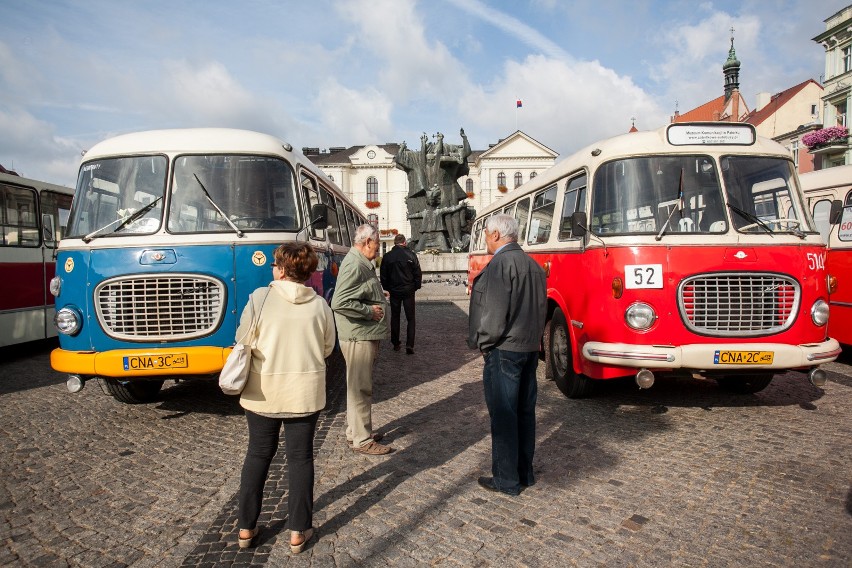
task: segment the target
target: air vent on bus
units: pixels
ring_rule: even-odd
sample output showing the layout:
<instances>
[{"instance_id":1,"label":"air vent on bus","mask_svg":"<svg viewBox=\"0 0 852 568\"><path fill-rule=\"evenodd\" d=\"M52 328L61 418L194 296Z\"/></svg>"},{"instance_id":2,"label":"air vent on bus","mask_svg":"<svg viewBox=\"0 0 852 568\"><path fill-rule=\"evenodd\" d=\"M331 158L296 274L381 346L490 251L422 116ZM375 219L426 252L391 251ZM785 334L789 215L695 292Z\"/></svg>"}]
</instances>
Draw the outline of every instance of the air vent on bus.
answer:
<instances>
[{"instance_id":1,"label":"air vent on bus","mask_svg":"<svg viewBox=\"0 0 852 568\"><path fill-rule=\"evenodd\" d=\"M795 280L785 275L766 273L715 273L694 276L686 279L680 284L678 298L679 309L684 322L690 330L704 335L733 336L762 336L781 332L789 328L795 319L800 304L800 288Z\"/></svg>"},{"instance_id":2,"label":"air vent on bus","mask_svg":"<svg viewBox=\"0 0 852 568\"><path fill-rule=\"evenodd\" d=\"M199 275L181 274L162 274L121 277L102 282L95 290L96 308L99 321L105 332L112 338L134 341L170 341L185 340L210 334L217 328L222 317L225 304L225 286L216 279Z\"/></svg>"}]
</instances>

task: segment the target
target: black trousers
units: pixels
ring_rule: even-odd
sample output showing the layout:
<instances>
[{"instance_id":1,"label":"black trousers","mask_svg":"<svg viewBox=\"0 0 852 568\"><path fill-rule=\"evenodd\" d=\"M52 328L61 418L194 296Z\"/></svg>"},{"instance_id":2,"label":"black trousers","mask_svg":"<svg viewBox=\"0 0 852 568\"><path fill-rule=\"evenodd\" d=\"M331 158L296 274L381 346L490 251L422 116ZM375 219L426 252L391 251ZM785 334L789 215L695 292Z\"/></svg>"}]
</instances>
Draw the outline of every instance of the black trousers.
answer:
<instances>
[{"instance_id":1,"label":"black trousers","mask_svg":"<svg viewBox=\"0 0 852 568\"><path fill-rule=\"evenodd\" d=\"M406 335L406 347L413 348L415 337L415 293L403 296L390 294L391 318L391 341L394 346L400 345L400 308L404 309L407 322Z\"/></svg>"},{"instance_id":2,"label":"black trousers","mask_svg":"<svg viewBox=\"0 0 852 568\"><path fill-rule=\"evenodd\" d=\"M239 529L254 529L261 511L264 488L271 462L279 446L280 427L283 423L285 434L285 447L288 470L288 522L290 530L303 531L312 526L314 474L313 453L313 440L319 412L305 417L280 419L265 417L246 410L249 438L248 448L241 475L238 509Z\"/></svg>"}]
</instances>

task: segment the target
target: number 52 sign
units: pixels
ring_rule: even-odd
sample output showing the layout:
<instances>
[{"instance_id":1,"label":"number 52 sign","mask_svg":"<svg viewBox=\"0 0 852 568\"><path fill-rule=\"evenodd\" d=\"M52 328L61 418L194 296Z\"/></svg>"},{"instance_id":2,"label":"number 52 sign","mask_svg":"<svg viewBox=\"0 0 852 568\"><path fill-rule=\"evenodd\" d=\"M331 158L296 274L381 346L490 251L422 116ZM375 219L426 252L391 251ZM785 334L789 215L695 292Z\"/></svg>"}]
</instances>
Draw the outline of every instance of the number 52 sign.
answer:
<instances>
[{"instance_id":1,"label":"number 52 sign","mask_svg":"<svg viewBox=\"0 0 852 568\"><path fill-rule=\"evenodd\" d=\"M643 264L641 265L625 265L625 277L624 281L626 289L663 289L663 275L662 264Z\"/></svg>"}]
</instances>

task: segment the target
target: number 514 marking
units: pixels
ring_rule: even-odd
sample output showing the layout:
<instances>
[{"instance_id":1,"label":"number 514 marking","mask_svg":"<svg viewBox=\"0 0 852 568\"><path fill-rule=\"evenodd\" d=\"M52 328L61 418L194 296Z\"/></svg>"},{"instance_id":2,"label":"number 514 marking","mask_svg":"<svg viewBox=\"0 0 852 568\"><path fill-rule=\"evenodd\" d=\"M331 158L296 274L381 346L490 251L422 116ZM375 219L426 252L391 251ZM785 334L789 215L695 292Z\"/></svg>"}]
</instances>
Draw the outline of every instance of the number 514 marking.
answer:
<instances>
[{"instance_id":1,"label":"number 514 marking","mask_svg":"<svg viewBox=\"0 0 852 568\"><path fill-rule=\"evenodd\" d=\"M662 264L643 264L641 265L625 265L625 278L624 280L626 289L663 289L663 275Z\"/></svg>"}]
</instances>

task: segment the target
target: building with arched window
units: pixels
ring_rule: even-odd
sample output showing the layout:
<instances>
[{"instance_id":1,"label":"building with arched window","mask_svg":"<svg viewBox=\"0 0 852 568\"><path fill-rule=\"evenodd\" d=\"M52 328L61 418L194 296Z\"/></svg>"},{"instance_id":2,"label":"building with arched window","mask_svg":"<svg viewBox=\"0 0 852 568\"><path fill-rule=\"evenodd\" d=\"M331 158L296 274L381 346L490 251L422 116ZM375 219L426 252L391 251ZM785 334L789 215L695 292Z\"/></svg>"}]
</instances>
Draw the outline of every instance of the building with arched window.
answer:
<instances>
[{"instance_id":1,"label":"building with arched window","mask_svg":"<svg viewBox=\"0 0 852 568\"><path fill-rule=\"evenodd\" d=\"M410 236L410 227L407 217L408 178L405 172L395 167L394 158L400 147L398 143L344 147L331 147L323 152L318 148L302 148L303 153L340 186L378 227L383 240L392 241L395 231ZM458 180L468 196L467 203L478 211L503 197L506 190L506 172L512 172L517 186L518 180L531 179L554 164L559 154L519 130L484 150L474 150L468 158L470 173ZM459 143L455 140L446 139L450 143Z\"/></svg>"}]
</instances>

